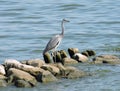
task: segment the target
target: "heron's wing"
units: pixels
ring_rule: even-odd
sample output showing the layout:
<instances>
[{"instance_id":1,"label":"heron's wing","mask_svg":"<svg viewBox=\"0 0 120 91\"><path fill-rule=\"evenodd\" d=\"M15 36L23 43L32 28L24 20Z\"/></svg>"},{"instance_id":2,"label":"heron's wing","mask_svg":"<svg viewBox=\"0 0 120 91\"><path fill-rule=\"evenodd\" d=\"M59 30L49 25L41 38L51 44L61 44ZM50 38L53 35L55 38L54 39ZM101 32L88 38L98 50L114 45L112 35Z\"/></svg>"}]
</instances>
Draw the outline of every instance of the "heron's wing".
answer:
<instances>
[{"instance_id":1,"label":"heron's wing","mask_svg":"<svg viewBox=\"0 0 120 91\"><path fill-rule=\"evenodd\" d=\"M52 49L53 49L58 46L61 41L62 37L61 35L55 35L55 36L51 38L46 47L45 50L48 51Z\"/></svg>"}]
</instances>

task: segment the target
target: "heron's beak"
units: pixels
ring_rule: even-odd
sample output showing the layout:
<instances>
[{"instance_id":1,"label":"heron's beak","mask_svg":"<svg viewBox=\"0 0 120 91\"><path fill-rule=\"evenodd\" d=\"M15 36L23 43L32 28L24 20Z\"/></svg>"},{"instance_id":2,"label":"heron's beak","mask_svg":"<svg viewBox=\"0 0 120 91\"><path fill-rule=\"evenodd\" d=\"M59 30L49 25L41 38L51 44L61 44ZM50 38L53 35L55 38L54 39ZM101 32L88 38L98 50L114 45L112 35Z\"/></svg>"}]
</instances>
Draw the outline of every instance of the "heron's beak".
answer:
<instances>
[{"instance_id":1,"label":"heron's beak","mask_svg":"<svg viewBox=\"0 0 120 91\"><path fill-rule=\"evenodd\" d=\"M71 22L69 20L63 19L63 21L67 22Z\"/></svg>"}]
</instances>

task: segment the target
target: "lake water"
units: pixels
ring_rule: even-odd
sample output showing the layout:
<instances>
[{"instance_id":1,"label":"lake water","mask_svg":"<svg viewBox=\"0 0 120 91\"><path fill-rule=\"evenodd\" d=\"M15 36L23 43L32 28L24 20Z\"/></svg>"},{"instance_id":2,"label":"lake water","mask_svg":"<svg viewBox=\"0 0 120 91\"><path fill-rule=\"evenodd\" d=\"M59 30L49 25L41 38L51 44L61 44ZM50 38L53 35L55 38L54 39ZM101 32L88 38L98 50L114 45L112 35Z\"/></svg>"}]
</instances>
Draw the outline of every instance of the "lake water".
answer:
<instances>
[{"instance_id":1,"label":"lake water","mask_svg":"<svg viewBox=\"0 0 120 91\"><path fill-rule=\"evenodd\" d=\"M91 49L95 50L97 55L104 54L111 54L116 55L120 58L120 1L118 0L57 0L19 0L0 0L0 63L3 63L5 59L11 58L19 60L22 60L34 58L39 58L43 59L42 56L42 52L46 45L49 40L52 36L61 32L61 20L64 18L68 19L70 22L65 24L65 35L63 40L58 48L58 50L62 49L66 50L70 47L77 47L81 52L87 49ZM92 72L96 74L93 76L80 79L74 79L70 80L66 79L61 79L59 82L44 84L39 83L37 87L28 89L29 88L18 88L14 87L0 88L0 91L57 91L120 91L120 66L118 65L113 66L109 65L95 65L81 64L76 65L76 67L85 71Z\"/></svg>"}]
</instances>

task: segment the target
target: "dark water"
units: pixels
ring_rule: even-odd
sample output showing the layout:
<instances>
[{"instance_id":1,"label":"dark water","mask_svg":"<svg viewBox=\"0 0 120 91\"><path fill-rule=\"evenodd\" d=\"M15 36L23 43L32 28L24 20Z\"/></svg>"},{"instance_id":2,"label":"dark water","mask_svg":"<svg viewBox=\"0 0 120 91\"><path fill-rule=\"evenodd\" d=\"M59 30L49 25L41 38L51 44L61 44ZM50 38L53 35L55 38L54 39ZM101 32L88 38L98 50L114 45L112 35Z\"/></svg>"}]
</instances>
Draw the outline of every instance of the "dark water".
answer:
<instances>
[{"instance_id":1,"label":"dark water","mask_svg":"<svg viewBox=\"0 0 120 91\"><path fill-rule=\"evenodd\" d=\"M116 55L120 58L120 1L118 0L62 0L0 0L0 63L3 63L5 59L11 58L19 60L34 58L39 58L43 59L42 56L42 52L47 43L52 36L61 32L60 24L62 19L65 18L71 22L65 24L65 35L63 40L58 49L62 49L66 50L70 47L77 47L81 51L88 49L92 49L96 51L97 55L102 54L112 54ZM92 72L96 74L95 76L80 79L68 80L61 80L56 83L42 84L40 83L37 87L28 89L29 88L23 89L17 89L13 87L4 88L0 89L4 91L41 91L73 91L120 91L120 81L119 77L120 73L120 69L119 65L115 66L107 65L90 65L78 64L77 67L86 71Z\"/></svg>"}]
</instances>

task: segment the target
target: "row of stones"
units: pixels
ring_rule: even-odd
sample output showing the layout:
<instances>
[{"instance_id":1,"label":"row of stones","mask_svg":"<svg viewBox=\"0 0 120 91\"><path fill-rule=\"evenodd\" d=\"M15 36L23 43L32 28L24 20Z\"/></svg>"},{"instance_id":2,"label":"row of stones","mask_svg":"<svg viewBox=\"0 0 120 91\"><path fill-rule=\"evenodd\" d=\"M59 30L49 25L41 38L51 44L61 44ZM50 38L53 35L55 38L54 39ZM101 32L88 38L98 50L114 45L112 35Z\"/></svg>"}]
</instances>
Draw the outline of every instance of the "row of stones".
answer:
<instances>
[{"instance_id":1,"label":"row of stones","mask_svg":"<svg viewBox=\"0 0 120 91\"><path fill-rule=\"evenodd\" d=\"M95 56L95 52L92 50L87 50L83 52L80 53L78 49L79 48L70 48L68 49L69 57L66 52L62 50L63 51L58 51L55 56L51 56L49 55L51 54L47 53L44 56L44 61L40 59L36 59L26 60L20 62L14 59L10 59L6 60L5 61L4 63L0 65L0 86L3 86L14 85L18 87L32 87L36 86L37 82L41 82L44 83L54 81L58 81L58 79L63 78L70 78L68 79L74 78L78 78L90 75L82 70L76 68L71 66L66 65L69 64L75 64L81 62L86 62L94 64L99 63L99 64L106 63L114 64L118 64L120 63L120 59L118 57L111 55L105 55ZM51 62L52 58L53 57L53 59L56 63ZM90 58L92 58L92 60L93 61L88 61L91 60ZM93 56L95 57L91 57L92 56Z\"/></svg>"}]
</instances>

